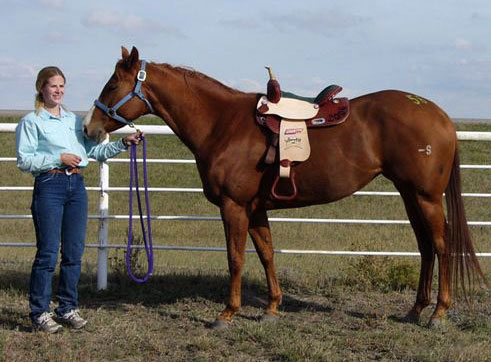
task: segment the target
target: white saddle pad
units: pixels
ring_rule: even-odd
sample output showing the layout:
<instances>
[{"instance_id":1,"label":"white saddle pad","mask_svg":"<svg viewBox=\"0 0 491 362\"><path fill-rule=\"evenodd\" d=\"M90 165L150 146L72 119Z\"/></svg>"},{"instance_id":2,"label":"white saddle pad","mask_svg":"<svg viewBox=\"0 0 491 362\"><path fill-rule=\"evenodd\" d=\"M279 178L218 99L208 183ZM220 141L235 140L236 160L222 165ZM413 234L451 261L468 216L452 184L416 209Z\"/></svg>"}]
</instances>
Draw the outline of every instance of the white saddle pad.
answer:
<instances>
[{"instance_id":1,"label":"white saddle pad","mask_svg":"<svg viewBox=\"0 0 491 362\"><path fill-rule=\"evenodd\" d=\"M308 119L312 118L316 116L318 112L318 106L314 104L301 100L289 98L281 98L278 103L273 103L268 100L266 96L262 96L259 100L257 107L258 108L262 105L266 105L270 109L262 114L273 114L278 115L286 119Z\"/></svg>"}]
</instances>

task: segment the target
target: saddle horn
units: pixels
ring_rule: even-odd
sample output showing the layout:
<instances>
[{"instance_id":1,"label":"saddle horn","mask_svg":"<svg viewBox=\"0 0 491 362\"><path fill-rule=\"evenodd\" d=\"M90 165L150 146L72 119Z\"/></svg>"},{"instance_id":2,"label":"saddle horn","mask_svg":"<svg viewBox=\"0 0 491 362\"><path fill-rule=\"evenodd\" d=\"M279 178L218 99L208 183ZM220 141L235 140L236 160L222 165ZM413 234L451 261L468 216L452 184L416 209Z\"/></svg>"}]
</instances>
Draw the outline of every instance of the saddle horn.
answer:
<instances>
[{"instance_id":1,"label":"saddle horn","mask_svg":"<svg viewBox=\"0 0 491 362\"><path fill-rule=\"evenodd\" d=\"M270 102L276 103L280 100L281 96L281 91L279 83L273 73L271 67L265 66L265 67L268 71L270 79L269 80L267 84L267 97Z\"/></svg>"}]
</instances>

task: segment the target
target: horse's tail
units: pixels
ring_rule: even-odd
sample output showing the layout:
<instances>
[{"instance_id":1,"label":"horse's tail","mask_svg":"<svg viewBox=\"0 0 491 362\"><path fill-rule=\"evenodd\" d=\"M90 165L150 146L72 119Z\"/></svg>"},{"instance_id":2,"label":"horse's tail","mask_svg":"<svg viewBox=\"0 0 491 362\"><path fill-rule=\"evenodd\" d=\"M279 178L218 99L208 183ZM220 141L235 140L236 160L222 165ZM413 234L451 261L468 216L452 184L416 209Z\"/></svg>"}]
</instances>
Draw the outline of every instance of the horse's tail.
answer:
<instances>
[{"instance_id":1,"label":"horse's tail","mask_svg":"<svg viewBox=\"0 0 491 362\"><path fill-rule=\"evenodd\" d=\"M461 187L460 166L458 149L456 146L451 174L445 193L446 197L448 222L446 235L447 239L450 264L450 273L452 294L459 296L459 285L463 293L465 300L468 300L468 292L473 290L476 285L481 285L481 283L488 285L485 277L480 267L474 248L467 223L463 200L461 194Z\"/></svg>"}]
</instances>

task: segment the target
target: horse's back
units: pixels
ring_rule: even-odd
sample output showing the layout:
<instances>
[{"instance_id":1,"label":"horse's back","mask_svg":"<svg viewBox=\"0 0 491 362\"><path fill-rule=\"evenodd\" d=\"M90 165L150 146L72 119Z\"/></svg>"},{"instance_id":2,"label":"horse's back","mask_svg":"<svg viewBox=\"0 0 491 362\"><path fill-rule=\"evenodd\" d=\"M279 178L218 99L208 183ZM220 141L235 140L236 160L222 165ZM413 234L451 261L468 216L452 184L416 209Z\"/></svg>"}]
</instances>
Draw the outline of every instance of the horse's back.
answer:
<instances>
[{"instance_id":1,"label":"horse's back","mask_svg":"<svg viewBox=\"0 0 491 362\"><path fill-rule=\"evenodd\" d=\"M353 98L350 102L352 116L362 118L365 122L381 121L385 126L387 122L392 122L396 125L401 124L407 125L412 128L415 127L426 127L429 123L447 128L453 124L447 114L436 104L430 100L411 93L397 90L383 90Z\"/></svg>"}]
</instances>

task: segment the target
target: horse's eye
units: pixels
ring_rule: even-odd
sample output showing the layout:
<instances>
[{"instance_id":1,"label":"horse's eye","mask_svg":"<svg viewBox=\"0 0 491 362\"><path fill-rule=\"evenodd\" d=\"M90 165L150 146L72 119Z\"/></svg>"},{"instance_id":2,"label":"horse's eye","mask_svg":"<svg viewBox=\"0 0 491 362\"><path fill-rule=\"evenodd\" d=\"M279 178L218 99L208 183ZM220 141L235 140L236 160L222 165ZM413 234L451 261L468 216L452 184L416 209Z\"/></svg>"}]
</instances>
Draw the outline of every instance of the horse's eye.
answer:
<instances>
[{"instance_id":1,"label":"horse's eye","mask_svg":"<svg viewBox=\"0 0 491 362\"><path fill-rule=\"evenodd\" d=\"M107 90L112 91L116 89L117 87L116 83L111 82L107 84Z\"/></svg>"}]
</instances>

